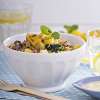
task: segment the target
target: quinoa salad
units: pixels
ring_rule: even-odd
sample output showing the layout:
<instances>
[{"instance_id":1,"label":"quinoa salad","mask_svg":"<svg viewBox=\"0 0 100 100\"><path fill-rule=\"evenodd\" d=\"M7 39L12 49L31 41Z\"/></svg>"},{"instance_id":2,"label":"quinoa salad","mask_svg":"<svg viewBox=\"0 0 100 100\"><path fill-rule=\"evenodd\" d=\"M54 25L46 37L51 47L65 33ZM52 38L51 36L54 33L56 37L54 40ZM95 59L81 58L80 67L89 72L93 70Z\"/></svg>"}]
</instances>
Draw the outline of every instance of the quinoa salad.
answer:
<instances>
[{"instance_id":1,"label":"quinoa salad","mask_svg":"<svg viewBox=\"0 0 100 100\"><path fill-rule=\"evenodd\" d=\"M10 48L14 50L21 51L21 52L36 53L56 53L66 51L71 51L80 47L80 45L79 44L75 45L72 45L69 40L63 39L60 38L60 33L58 32L52 32L51 29L44 25L43 24L40 28L41 32L38 34L31 33L27 33L26 37L24 41L15 40L14 42L7 46Z\"/></svg>"}]
</instances>

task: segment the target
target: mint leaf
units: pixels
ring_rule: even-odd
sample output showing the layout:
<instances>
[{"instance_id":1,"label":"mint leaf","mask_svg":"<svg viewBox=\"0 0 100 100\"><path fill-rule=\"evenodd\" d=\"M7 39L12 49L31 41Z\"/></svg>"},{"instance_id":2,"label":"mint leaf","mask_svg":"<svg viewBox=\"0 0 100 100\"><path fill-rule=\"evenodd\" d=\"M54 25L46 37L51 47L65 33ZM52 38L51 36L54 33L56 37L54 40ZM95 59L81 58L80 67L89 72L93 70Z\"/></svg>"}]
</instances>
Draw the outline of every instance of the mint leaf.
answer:
<instances>
[{"instance_id":1,"label":"mint leaf","mask_svg":"<svg viewBox=\"0 0 100 100\"><path fill-rule=\"evenodd\" d=\"M44 25L41 25L40 28L42 34L48 35L53 32L51 30L51 29Z\"/></svg>"},{"instance_id":2,"label":"mint leaf","mask_svg":"<svg viewBox=\"0 0 100 100\"><path fill-rule=\"evenodd\" d=\"M68 25L64 25L64 27L68 33L71 33L72 32L71 28L72 27Z\"/></svg>"},{"instance_id":3,"label":"mint leaf","mask_svg":"<svg viewBox=\"0 0 100 100\"><path fill-rule=\"evenodd\" d=\"M66 32L71 33L79 28L78 25L74 25L76 24L72 25L64 25L64 28L68 31Z\"/></svg>"},{"instance_id":4,"label":"mint leaf","mask_svg":"<svg viewBox=\"0 0 100 100\"><path fill-rule=\"evenodd\" d=\"M58 32L53 32L51 36L55 39L59 39L60 37L60 33Z\"/></svg>"},{"instance_id":5,"label":"mint leaf","mask_svg":"<svg viewBox=\"0 0 100 100\"><path fill-rule=\"evenodd\" d=\"M72 25L71 27L73 31L77 30L79 28L78 25Z\"/></svg>"}]
</instances>

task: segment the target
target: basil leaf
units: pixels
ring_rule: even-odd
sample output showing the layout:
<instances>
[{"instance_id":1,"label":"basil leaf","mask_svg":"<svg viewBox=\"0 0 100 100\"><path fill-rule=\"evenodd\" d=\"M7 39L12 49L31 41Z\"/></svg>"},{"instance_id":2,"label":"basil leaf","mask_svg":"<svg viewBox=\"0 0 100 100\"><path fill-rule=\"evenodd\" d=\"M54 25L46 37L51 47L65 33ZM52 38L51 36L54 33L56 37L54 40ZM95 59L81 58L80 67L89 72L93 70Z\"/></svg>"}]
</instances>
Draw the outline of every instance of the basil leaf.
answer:
<instances>
[{"instance_id":1,"label":"basil leaf","mask_svg":"<svg viewBox=\"0 0 100 100\"><path fill-rule=\"evenodd\" d=\"M51 30L51 29L44 25L41 25L40 28L42 34L48 35L53 32Z\"/></svg>"},{"instance_id":2,"label":"basil leaf","mask_svg":"<svg viewBox=\"0 0 100 100\"><path fill-rule=\"evenodd\" d=\"M60 37L60 33L58 32L53 32L51 36L55 39L59 39Z\"/></svg>"}]
</instances>

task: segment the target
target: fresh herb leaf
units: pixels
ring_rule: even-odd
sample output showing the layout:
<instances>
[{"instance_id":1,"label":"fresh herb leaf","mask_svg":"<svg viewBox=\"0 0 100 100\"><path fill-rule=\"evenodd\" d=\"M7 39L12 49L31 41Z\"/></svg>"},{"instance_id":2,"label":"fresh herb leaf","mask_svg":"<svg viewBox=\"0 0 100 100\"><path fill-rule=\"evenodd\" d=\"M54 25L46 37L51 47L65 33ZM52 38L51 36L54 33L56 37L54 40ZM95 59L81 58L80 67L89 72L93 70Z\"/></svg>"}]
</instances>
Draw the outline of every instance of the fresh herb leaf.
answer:
<instances>
[{"instance_id":1,"label":"fresh herb leaf","mask_svg":"<svg viewBox=\"0 0 100 100\"><path fill-rule=\"evenodd\" d=\"M49 27L48 27L44 25L41 25L40 28L42 34L48 35L53 32L51 30Z\"/></svg>"},{"instance_id":2,"label":"fresh herb leaf","mask_svg":"<svg viewBox=\"0 0 100 100\"><path fill-rule=\"evenodd\" d=\"M77 30L79 28L78 25L72 25L72 27L71 27L73 31Z\"/></svg>"},{"instance_id":3,"label":"fresh herb leaf","mask_svg":"<svg viewBox=\"0 0 100 100\"><path fill-rule=\"evenodd\" d=\"M68 31L66 32L71 33L79 28L78 25L64 25L64 28Z\"/></svg>"},{"instance_id":4,"label":"fresh herb leaf","mask_svg":"<svg viewBox=\"0 0 100 100\"><path fill-rule=\"evenodd\" d=\"M71 33L72 32L71 28L72 27L68 25L64 25L64 27L68 33Z\"/></svg>"},{"instance_id":5,"label":"fresh herb leaf","mask_svg":"<svg viewBox=\"0 0 100 100\"><path fill-rule=\"evenodd\" d=\"M51 36L55 39L59 39L60 37L60 33L58 32L53 32Z\"/></svg>"}]
</instances>

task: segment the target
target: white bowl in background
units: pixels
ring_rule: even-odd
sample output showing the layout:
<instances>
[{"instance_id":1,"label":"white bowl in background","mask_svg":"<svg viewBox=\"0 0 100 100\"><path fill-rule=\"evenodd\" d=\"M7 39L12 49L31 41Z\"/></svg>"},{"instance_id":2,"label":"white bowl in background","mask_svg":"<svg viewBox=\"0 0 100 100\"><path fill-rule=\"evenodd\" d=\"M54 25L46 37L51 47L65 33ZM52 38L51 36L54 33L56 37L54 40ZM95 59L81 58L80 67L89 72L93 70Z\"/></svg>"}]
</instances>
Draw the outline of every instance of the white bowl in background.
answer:
<instances>
[{"instance_id":1,"label":"white bowl in background","mask_svg":"<svg viewBox=\"0 0 100 100\"><path fill-rule=\"evenodd\" d=\"M77 69L77 66L80 62L80 60L84 54L85 49L85 42L79 37L74 35L66 34L62 34L61 37L62 38L66 39L71 41L72 44L78 44L83 45L79 48L71 51L67 51L60 53L29 53L17 51L11 49L7 47L10 44L16 40L24 41L26 34L19 34L21 35L16 35L9 37L5 40L4 39L3 46L4 52L7 58L7 62L11 65L11 67L20 77L24 82L26 85L43 90L48 92L52 92L57 91L65 87L65 82L68 76L76 69Z\"/></svg>"}]
</instances>

